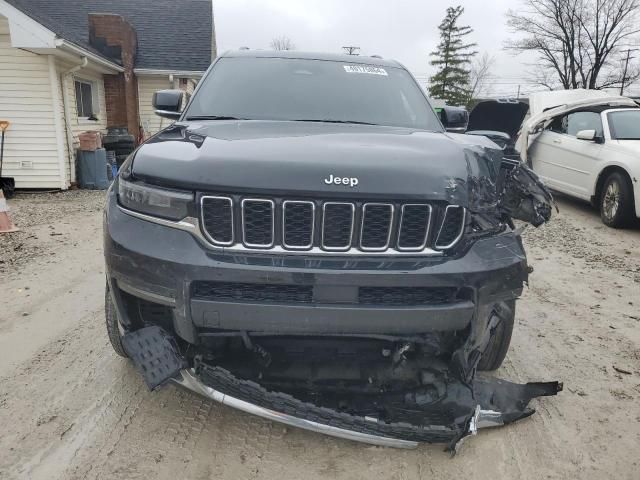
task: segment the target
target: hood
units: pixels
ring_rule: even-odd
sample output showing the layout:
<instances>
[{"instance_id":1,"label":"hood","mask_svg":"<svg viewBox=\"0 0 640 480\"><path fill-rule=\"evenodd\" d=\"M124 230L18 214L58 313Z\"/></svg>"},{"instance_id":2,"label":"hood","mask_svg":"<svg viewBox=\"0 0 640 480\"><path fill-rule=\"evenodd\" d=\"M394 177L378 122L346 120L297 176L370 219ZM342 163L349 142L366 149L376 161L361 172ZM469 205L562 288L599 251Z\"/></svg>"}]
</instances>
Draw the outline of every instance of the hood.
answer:
<instances>
[{"instance_id":1,"label":"hood","mask_svg":"<svg viewBox=\"0 0 640 480\"><path fill-rule=\"evenodd\" d=\"M505 100L489 100L480 102L472 109L469 119L468 131L495 131L507 134L510 138L515 139L529 108L528 102L513 99Z\"/></svg>"},{"instance_id":2,"label":"hood","mask_svg":"<svg viewBox=\"0 0 640 480\"><path fill-rule=\"evenodd\" d=\"M178 123L160 133L139 148L133 161L132 173L135 178L162 185L213 192L245 192L312 195L327 197L358 196L369 198L427 198L467 206L477 194L476 185L495 185L501 161L500 152L493 143L486 139L392 127L298 122L255 121L212 121L186 124ZM350 179L346 185L342 178Z\"/></svg>"}]
</instances>

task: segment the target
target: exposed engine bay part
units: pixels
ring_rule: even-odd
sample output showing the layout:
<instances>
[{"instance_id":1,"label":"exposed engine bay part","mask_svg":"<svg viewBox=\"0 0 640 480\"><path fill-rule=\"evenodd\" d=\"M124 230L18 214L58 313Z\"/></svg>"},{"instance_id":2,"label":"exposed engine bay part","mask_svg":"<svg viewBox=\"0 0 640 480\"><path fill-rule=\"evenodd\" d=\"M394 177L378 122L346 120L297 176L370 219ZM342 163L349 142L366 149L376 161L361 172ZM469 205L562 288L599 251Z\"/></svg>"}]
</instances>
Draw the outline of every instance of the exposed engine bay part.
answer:
<instances>
[{"instance_id":1,"label":"exposed engine bay part","mask_svg":"<svg viewBox=\"0 0 640 480\"><path fill-rule=\"evenodd\" d=\"M324 373L318 374L318 367L311 359L307 366L274 354L272 364L255 367L261 362L251 357L208 358L196 354L189 369L173 337L158 326L151 326L124 335L122 343L151 390L171 381L216 401L255 415L289 425L338 437L376 445L411 449L421 442L447 444L447 450L455 453L464 437L475 434L478 429L508 424L531 415L536 411L528 406L532 398L557 394L563 387L558 382L518 384L489 377L472 378L468 383L460 379L449 364L430 357L417 355L412 344L400 341L395 352L381 351L379 363L372 365L368 358L363 366L347 362L342 369L337 364L331 365L323 358ZM367 370L364 382L360 370ZM251 341L251 348L255 350L257 344Z\"/></svg>"},{"instance_id":2,"label":"exposed engine bay part","mask_svg":"<svg viewBox=\"0 0 640 480\"><path fill-rule=\"evenodd\" d=\"M553 206L558 212L558 208L550 192L533 171L523 164L521 164L506 173L503 192L501 196L499 207L500 211L512 218L527 222L537 227L550 220Z\"/></svg>"},{"instance_id":3,"label":"exposed engine bay part","mask_svg":"<svg viewBox=\"0 0 640 480\"><path fill-rule=\"evenodd\" d=\"M503 152L488 137L480 135L455 135L456 140L467 143L466 151L468 168L467 180L451 179L450 193L452 197L464 196L464 200L457 199L462 205L466 205L471 213L483 217L485 222L497 224L511 224L512 219L522 220L537 227L550 220L553 207L557 208L550 191L533 171L521 162L505 157Z\"/></svg>"}]
</instances>

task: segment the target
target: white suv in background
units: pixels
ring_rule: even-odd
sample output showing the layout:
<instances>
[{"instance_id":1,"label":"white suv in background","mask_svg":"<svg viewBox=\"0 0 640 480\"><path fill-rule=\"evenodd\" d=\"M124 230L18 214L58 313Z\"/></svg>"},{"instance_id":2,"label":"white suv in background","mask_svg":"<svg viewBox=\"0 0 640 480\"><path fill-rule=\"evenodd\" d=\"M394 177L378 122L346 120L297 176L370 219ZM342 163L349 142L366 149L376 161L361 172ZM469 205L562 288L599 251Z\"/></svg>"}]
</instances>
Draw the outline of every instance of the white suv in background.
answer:
<instances>
[{"instance_id":1,"label":"white suv in background","mask_svg":"<svg viewBox=\"0 0 640 480\"><path fill-rule=\"evenodd\" d=\"M640 109L634 101L624 97L610 96L600 91L574 90L534 94L531 98L530 112L523 125L519 146L523 158L549 187L562 193L592 202L599 207L603 222L610 227L619 228L628 226L636 217L640 217ZM524 144L529 145L528 151L521 150Z\"/></svg>"}]
</instances>

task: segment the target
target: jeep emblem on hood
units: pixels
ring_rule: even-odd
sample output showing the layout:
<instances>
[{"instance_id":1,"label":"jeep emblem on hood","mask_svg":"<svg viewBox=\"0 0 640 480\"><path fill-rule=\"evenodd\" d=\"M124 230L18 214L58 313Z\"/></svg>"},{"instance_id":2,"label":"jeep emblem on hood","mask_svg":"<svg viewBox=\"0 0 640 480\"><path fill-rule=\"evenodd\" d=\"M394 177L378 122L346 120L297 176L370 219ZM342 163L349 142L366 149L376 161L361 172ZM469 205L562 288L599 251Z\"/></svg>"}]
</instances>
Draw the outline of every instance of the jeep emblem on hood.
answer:
<instances>
[{"instance_id":1,"label":"jeep emblem on hood","mask_svg":"<svg viewBox=\"0 0 640 480\"><path fill-rule=\"evenodd\" d=\"M358 178L354 177L337 177L330 173L329 177L324 179L324 182L328 185L334 184L337 185L348 185L353 188L353 187L357 186L359 182Z\"/></svg>"}]
</instances>

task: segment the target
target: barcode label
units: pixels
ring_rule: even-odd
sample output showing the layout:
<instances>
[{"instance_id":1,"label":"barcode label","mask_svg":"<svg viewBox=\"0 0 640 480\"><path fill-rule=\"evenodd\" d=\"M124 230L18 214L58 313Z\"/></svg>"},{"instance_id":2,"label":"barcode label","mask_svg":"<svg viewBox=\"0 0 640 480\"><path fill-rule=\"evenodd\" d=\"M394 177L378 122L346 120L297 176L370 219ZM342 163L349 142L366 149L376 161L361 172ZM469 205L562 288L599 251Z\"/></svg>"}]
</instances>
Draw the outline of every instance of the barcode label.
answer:
<instances>
[{"instance_id":1,"label":"barcode label","mask_svg":"<svg viewBox=\"0 0 640 480\"><path fill-rule=\"evenodd\" d=\"M377 75L388 76L388 74L386 70L382 68L374 66L364 65L344 65L344 68L347 73L357 73Z\"/></svg>"}]
</instances>

